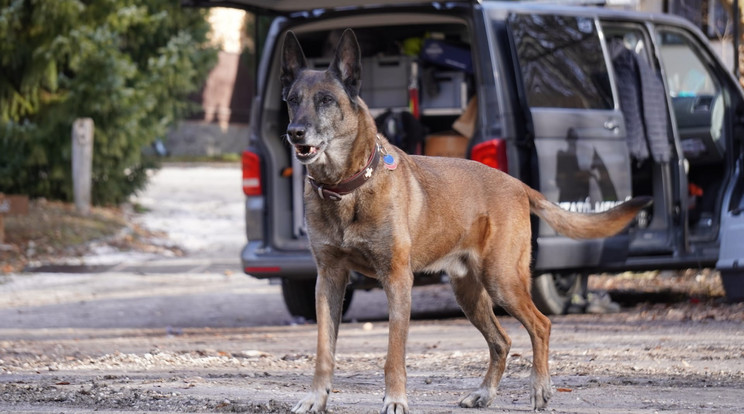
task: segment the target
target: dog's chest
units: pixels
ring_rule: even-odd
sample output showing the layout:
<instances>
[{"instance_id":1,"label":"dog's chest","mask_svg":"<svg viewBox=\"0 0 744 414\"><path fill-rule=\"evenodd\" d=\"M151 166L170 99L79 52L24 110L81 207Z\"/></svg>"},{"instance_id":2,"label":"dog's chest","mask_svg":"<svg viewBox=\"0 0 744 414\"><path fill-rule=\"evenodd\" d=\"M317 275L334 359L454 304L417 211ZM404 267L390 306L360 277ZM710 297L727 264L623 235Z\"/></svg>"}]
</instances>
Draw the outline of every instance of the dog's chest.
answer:
<instances>
[{"instance_id":1,"label":"dog's chest","mask_svg":"<svg viewBox=\"0 0 744 414\"><path fill-rule=\"evenodd\" d=\"M325 205L318 203L310 203L308 206L307 217L308 225L311 235L322 238L325 244L329 244L341 247L352 247L363 233L369 231L369 226L364 223L365 222L362 209L354 203L349 203L337 202L332 204L327 202Z\"/></svg>"},{"instance_id":2,"label":"dog's chest","mask_svg":"<svg viewBox=\"0 0 744 414\"><path fill-rule=\"evenodd\" d=\"M347 252L357 252L370 259L382 259L377 256L388 256L393 242L392 231L389 216L385 210L374 205L356 200L356 202L340 202L334 204L308 203L306 216L312 244L321 243L327 246L332 246Z\"/></svg>"}]
</instances>

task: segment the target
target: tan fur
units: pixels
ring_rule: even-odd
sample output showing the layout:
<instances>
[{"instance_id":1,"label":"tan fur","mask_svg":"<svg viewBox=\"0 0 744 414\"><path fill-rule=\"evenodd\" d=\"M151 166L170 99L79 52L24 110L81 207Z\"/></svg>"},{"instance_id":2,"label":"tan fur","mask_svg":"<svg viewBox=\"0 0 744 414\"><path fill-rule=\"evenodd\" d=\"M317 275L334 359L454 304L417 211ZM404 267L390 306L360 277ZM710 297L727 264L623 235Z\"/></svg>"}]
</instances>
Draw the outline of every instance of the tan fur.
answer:
<instances>
[{"instance_id":1,"label":"tan fur","mask_svg":"<svg viewBox=\"0 0 744 414\"><path fill-rule=\"evenodd\" d=\"M311 246L318 268L316 303L318 329L317 360L311 393L292 409L297 413L324 411L331 386L336 341L342 312L341 305L350 270L378 280L388 297L389 341L385 372L385 393L382 414L407 413L405 355L414 273L444 271L450 275L456 297L465 314L487 341L491 358L482 386L459 402L462 407L482 407L490 405L505 368L510 341L493 312L493 305L500 305L524 325L532 340L533 358L531 402L534 408L544 408L552 394L548 366L548 346L551 322L537 310L531 299L530 252L531 248L530 211L535 212L558 231L571 237L606 237L621 231L646 203L645 199L628 202L604 213L586 215L566 212L515 178L474 161L408 155L377 135L375 124L364 102L355 93L353 76L359 50L352 32L344 32L337 55L327 72L304 70L299 45L291 33L285 42L283 76L291 120L287 138L302 154L311 145L320 154L305 160L309 175L331 186L362 169L376 145L395 157L399 167L391 171L381 167L367 183L338 201L323 199L307 184L305 192L306 216ZM324 93L332 95L333 105L317 105Z\"/></svg>"}]
</instances>

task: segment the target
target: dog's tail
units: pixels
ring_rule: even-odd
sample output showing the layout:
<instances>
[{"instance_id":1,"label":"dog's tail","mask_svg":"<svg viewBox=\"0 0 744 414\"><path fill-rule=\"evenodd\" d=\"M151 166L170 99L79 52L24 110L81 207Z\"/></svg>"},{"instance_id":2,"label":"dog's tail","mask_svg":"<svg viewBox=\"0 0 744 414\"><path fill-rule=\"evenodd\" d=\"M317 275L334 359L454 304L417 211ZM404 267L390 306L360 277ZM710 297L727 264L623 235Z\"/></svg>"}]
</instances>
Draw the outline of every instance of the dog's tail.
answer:
<instances>
[{"instance_id":1,"label":"dog's tail","mask_svg":"<svg viewBox=\"0 0 744 414\"><path fill-rule=\"evenodd\" d=\"M653 198L645 196L636 197L601 213L580 213L570 212L549 201L540 192L525 186L529 200L531 212L543 219L557 232L566 236L577 239L584 239L608 237L616 234L625 228L640 210L651 204Z\"/></svg>"}]
</instances>

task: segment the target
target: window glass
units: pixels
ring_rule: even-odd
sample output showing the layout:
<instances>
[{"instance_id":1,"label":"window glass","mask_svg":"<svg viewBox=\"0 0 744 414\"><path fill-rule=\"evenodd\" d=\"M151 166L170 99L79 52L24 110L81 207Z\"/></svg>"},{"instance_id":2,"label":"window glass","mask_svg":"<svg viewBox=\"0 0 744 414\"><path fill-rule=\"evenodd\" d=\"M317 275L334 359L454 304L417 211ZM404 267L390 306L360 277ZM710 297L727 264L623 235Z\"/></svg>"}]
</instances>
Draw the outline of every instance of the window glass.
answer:
<instances>
[{"instance_id":1,"label":"window glass","mask_svg":"<svg viewBox=\"0 0 744 414\"><path fill-rule=\"evenodd\" d=\"M610 109L614 107L608 71L594 20L590 18L567 16L513 14L509 18L509 25L516 47L518 61L524 84L529 107L545 107L595 109Z\"/></svg>"},{"instance_id":2,"label":"window glass","mask_svg":"<svg viewBox=\"0 0 744 414\"><path fill-rule=\"evenodd\" d=\"M669 93L673 97L692 97L708 95L715 95L718 89L713 78L704 64L694 51L689 39L679 33L661 30L659 36L660 53L664 66Z\"/></svg>"}]
</instances>

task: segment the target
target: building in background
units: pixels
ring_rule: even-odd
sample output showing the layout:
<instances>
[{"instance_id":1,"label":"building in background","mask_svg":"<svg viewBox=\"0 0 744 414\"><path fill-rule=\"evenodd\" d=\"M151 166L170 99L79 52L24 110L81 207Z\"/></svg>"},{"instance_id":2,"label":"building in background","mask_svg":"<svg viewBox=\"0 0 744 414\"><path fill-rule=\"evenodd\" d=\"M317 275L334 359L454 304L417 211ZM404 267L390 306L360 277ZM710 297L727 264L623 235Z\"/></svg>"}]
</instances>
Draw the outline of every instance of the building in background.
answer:
<instances>
[{"instance_id":1,"label":"building in background","mask_svg":"<svg viewBox=\"0 0 744 414\"><path fill-rule=\"evenodd\" d=\"M247 35L253 32L254 16L242 10L227 8L211 8L209 15L209 20L212 27L211 39L213 44L220 49L217 62L200 93L194 96L194 100L201 104L202 110L180 123L167 135L166 144L169 154L176 156L217 156L240 153L247 144L251 102L254 91L254 76L255 46L252 38Z\"/></svg>"}]
</instances>

